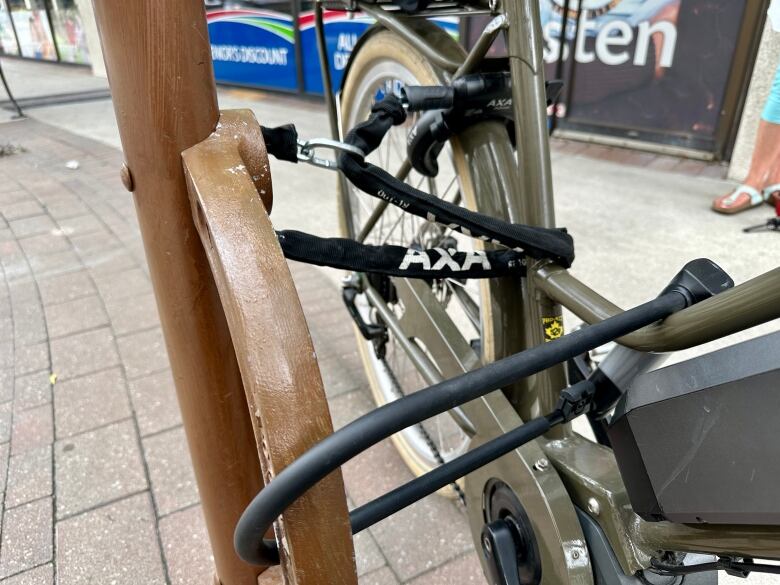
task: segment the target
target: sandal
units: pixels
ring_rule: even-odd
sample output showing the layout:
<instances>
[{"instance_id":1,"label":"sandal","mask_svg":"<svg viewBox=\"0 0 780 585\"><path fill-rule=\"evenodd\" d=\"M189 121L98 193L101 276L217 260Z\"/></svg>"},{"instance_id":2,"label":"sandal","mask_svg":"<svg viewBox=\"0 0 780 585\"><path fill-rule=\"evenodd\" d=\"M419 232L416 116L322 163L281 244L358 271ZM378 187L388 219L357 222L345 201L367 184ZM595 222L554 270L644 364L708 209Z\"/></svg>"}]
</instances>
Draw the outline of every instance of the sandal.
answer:
<instances>
[{"instance_id":1,"label":"sandal","mask_svg":"<svg viewBox=\"0 0 780 585\"><path fill-rule=\"evenodd\" d=\"M739 185L732 193L717 198L713 201L712 208L714 211L725 214L734 214L759 205L765 201L764 194L756 189L747 185Z\"/></svg>"},{"instance_id":2,"label":"sandal","mask_svg":"<svg viewBox=\"0 0 780 585\"><path fill-rule=\"evenodd\" d=\"M762 192L765 201L770 205L776 207L780 204L780 183L776 183L765 188Z\"/></svg>"}]
</instances>

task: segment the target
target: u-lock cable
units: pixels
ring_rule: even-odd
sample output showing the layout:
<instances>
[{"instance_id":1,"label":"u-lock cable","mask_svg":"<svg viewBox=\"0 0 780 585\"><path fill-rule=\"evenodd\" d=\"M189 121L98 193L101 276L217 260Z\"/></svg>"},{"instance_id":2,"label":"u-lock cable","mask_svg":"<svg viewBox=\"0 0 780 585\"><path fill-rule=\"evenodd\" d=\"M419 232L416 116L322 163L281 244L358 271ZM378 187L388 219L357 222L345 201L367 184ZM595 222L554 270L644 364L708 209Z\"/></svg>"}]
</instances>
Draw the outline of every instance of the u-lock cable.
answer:
<instances>
[{"instance_id":1,"label":"u-lock cable","mask_svg":"<svg viewBox=\"0 0 780 585\"><path fill-rule=\"evenodd\" d=\"M319 481L351 459L380 441L406 428L593 349L663 319L672 314L733 286L733 282L726 273L710 260L699 259L688 263L659 297L624 312L561 337L434 385L380 407L354 421L320 441L275 476L255 497L241 516L234 534L234 546L239 556L248 563L267 566L280 563L276 542L263 540L271 525L291 504ZM545 433L551 427L585 411L576 407L567 411L560 402L553 413L534 419L359 508L350 513L352 532L357 533L483 465ZM564 390L578 400L588 396L588 383Z\"/></svg>"}]
</instances>

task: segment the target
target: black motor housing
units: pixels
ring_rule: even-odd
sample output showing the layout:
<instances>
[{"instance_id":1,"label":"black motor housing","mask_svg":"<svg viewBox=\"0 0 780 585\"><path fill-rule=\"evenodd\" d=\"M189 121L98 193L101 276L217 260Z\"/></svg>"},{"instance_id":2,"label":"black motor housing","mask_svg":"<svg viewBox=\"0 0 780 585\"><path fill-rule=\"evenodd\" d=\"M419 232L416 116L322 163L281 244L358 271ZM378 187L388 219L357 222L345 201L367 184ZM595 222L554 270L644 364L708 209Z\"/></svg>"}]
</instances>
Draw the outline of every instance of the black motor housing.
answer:
<instances>
[{"instance_id":1,"label":"black motor housing","mask_svg":"<svg viewBox=\"0 0 780 585\"><path fill-rule=\"evenodd\" d=\"M618 403L608 433L632 506L638 515L649 521L667 520L680 523L780 525L780 343L780 331L638 376Z\"/></svg>"}]
</instances>

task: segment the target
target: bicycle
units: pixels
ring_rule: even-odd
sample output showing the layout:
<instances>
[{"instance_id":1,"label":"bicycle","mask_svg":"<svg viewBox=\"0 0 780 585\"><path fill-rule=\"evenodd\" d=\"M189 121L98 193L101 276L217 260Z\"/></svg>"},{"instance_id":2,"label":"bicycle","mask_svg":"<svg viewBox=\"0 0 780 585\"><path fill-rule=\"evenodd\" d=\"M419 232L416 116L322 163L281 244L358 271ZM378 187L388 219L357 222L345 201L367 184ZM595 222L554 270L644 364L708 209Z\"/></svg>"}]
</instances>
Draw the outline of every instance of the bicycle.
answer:
<instances>
[{"instance_id":1,"label":"bicycle","mask_svg":"<svg viewBox=\"0 0 780 585\"><path fill-rule=\"evenodd\" d=\"M463 366L463 356L502 351L512 355L397 400L332 435L316 362L280 247L267 216L272 200L263 132L249 112L224 113L217 125L213 84L202 64L209 58L202 6L181 2L179 8L146 2L131 6L102 1L97 4L128 163L123 175L128 190L134 190L168 342L190 443L220 578L225 585L251 582L257 571L231 559L224 535L236 523L234 513L263 480L266 484L239 524L236 547L250 563L282 565L285 579L295 585L356 583L350 534L466 474L464 488L473 532L487 572L496 583L641 583L646 579L720 569L742 574L773 569L752 559L780 558L780 530L773 515L765 525L744 524L745 514L726 525L707 523L711 510L698 519L685 517L693 508L659 513L636 500L636 481L629 491L610 449L568 433L568 420L589 410L600 417L614 405L616 395L596 393L598 379L567 386L563 363L607 341L618 339L617 363L644 369L649 351L673 351L780 317L779 269L735 287L718 268L704 261L686 268L657 299L625 312L580 283L562 266L544 259L527 263L523 297L496 281L490 304L511 315L523 315L524 334L514 341L531 348L519 353L495 343L453 345L455 326L431 299L432 289L409 283L411 306L434 312L439 329L426 328L425 350ZM517 156L528 168L519 187L516 173L496 173L484 179L496 189L477 191L493 197L481 212L547 227L554 226L544 110L547 94L540 67L524 66L540 56L534 0L509 2L497 29L508 26ZM395 493L348 516L337 465L367 444L355 428L377 440L458 406L476 432L468 451ZM516 163L501 123L484 122L457 135L470 157L493 147L509 169ZM457 63L433 51L419 34L406 41L452 71L476 65L495 28L477 44L478 50ZM558 336L559 302L592 325L566 336ZM397 325L380 291L364 278L358 283L389 328ZM737 418L738 423L765 417L754 425L741 424L747 437L759 439L773 413L764 410ZM179 107L180 91L196 97L204 112L196 128L183 122L195 109ZM713 562L684 566L676 553L697 551L721 557ZM144 68L157 43L163 44L171 67ZM262 541L267 528L278 516L275 545ZM175 26L154 22L162 9ZM177 146L188 147L180 174ZM164 107L148 108L147 96L158 98ZM630 403L623 410L632 412L649 405ZM376 12L377 21L392 28L384 13ZM523 381L504 395L509 379ZM648 463L641 448L632 461ZM740 478L726 475L732 490ZM547 344L542 318L549 320ZM405 28L426 29L418 22ZM135 18L120 17L136 10Z\"/></svg>"},{"instance_id":2,"label":"bicycle","mask_svg":"<svg viewBox=\"0 0 780 585\"><path fill-rule=\"evenodd\" d=\"M466 282L465 286L452 279L434 283L434 293L448 315L439 320L451 321L443 344L433 332L445 327L414 307L433 304L434 299L419 300L422 291L405 289L415 286L408 281L400 285L407 296L416 297L403 326L422 348L409 358L406 350L394 346L392 337L383 359L378 359L372 343L357 331L358 344L376 404L380 406L404 394L530 346L546 338L534 330L534 343L522 342L523 322L543 319L555 331L562 331L560 316L549 308L539 309L546 315L523 315L517 301L524 294L518 282ZM403 85L440 85L481 68L494 72L497 60L484 62L484 56L491 43L507 26L504 11L475 6L455 8L450 4L409 15L397 11L381 13L374 3L350 3L347 10L363 10L381 23L368 31L357 46L345 72L339 104L330 103L332 124L342 123L337 138L366 117L371 103L388 91L397 93ZM417 122L411 118L403 126L394 128L371 158L417 187L422 180L430 191L491 216L536 225L554 226L552 197L541 196L531 203L545 210L528 215L518 182L512 140L504 129L505 123L495 119L470 126L448 142L438 159L440 168L434 178L409 169L409 156L404 147L408 134ZM437 230L434 224L404 214L380 201L369 201L352 186L340 182L342 235L362 241L408 245L416 241L430 248L438 240L470 248L472 241L451 230ZM461 411L455 411L455 421L448 414L393 436L394 444L412 472L419 476L468 449L468 436L474 432ZM488 25L464 65L466 54L459 44L438 27L420 18L443 14L467 17L487 13L496 18ZM550 188L550 162L542 147L524 156L524 168L540 174L538 181ZM528 403L521 407L522 400L533 400L521 385L507 391L508 398L527 415ZM360 297L356 298L365 322L377 321L376 309L371 316L371 303ZM533 141L541 141L546 134L542 120L537 118ZM443 356L440 346L454 343L459 348L455 357ZM372 282L374 291L386 300L387 282ZM450 443L437 446L433 438L443 434ZM386 305L400 315L395 302ZM547 388L560 386L560 377ZM507 332L515 324L518 335ZM445 492L455 496L457 486ZM453 175L459 179L453 190ZM395 229L396 236L383 233ZM424 160L412 167L424 167ZM426 348L434 346L435 356ZM535 65L542 69L541 59Z\"/></svg>"},{"instance_id":3,"label":"bicycle","mask_svg":"<svg viewBox=\"0 0 780 585\"><path fill-rule=\"evenodd\" d=\"M506 31L509 54L523 55L535 67L511 60L513 111L520 174L505 121L495 118L472 124L449 141L438 157L438 173L433 177L409 169L424 167L424 163L410 164L412 149L397 148L419 121L413 118L387 135L385 152L374 151L374 161L413 185L427 184L428 191L494 217L531 225L554 226L546 113L546 90L540 53L534 3L504 2L502 6L432 6L410 15L371 3L349 2L348 10L362 10L380 23L363 36L347 67L337 113L331 102L332 126L341 121L339 137L365 118L373 102L405 85L443 86L480 69L485 54L500 31ZM519 279L481 280L477 285L435 280L429 288L413 280L364 277L356 303L362 321L390 331L379 352L376 339L367 339L356 327L356 335L375 401L379 407L426 386L557 337L563 332L559 302L588 323L616 313L616 308L561 269L539 263L524 288ZM470 441L475 434L492 436L551 408L567 377L562 365L503 390L506 401L490 394L481 410L471 403L392 436L402 458L416 475L421 475L482 443ZM597 443L608 444L604 424L607 408L590 419L597 442L592 444L566 430L552 436L557 450L524 448L525 453L514 453L515 471L505 462L500 469L517 489L555 492L581 490L593 481L585 465L574 462L573 454L601 461L603 454ZM377 201L367 208L364 196L340 180L343 235L362 241L431 247L442 243L460 248L474 242L451 230L443 230ZM490 13L494 18L468 55L444 31L420 18L444 13L468 17L476 13ZM466 477L464 495L456 483L448 493L465 496L473 533L480 550L479 534L484 521L484 488L496 469L489 466ZM679 349L722 336L726 328L706 335L688 334L687 339L633 342L641 350ZM547 516L547 529L562 534L571 529L573 541L580 526L564 504ZM618 348L607 365L632 361L638 373L659 365L661 360ZM555 489L541 487L533 475L548 460L564 476ZM633 575L648 561L627 546L617 552L622 570ZM586 487L577 504L593 516L595 490ZM614 518L601 528L615 542L625 526ZM561 546L544 564L566 566L567 553ZM554 574L558 582L574 582L579 578L576 567ZM568 377L587 376L589 371L574 372L572 361ZM617 380L625 388L634 377ZM520 301L541 295L538 303ZM387 325L396 316L395 328ZM526 20L517 15L525 9ZM507 22L523 23L513 28Z\"/></svg>"}]
</instances>

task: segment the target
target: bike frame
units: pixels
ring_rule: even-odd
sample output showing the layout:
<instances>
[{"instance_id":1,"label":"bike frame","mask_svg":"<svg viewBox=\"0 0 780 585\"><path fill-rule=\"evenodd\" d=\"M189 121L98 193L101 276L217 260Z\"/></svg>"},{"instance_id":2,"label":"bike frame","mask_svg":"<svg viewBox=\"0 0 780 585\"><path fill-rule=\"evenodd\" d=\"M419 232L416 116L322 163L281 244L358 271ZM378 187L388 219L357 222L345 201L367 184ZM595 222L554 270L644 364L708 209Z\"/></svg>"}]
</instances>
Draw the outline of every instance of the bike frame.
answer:
<instances>
[{"instance_id":1,"label":"bike frame","mask_svg":"<svg viewBox=\"0 0 780 585\"><path fill-rule=\"evenodd\" d=\"M646 567L658 551L680 551L780 559L780 527L687 525L646 522L633 513L612 451L575 434L567 424L467 477L466 492L470 507L478 510L470 515L473 534L481 534L482 489L488 479L510 475L517 480L510 486L521 495L537 534L549 582L570 583L592 582L593 574L578 513L586 513L600 526L624 574L630 575ZM497 167L485 172L486 161L475 154L466 162L474 168L482 212L514 222L555 228L554 204L547 121L544 70L538 0L504 0L483 8L495 16L465 60L449 47L429 44L419 18L443 13L434 9L412 16L357 1L349 9L360 9L409 43L451 79L476 69L498 33L505 28L511 75L516 143L516 157L501 123L481 122L456 137L465 153L477 153L487 144L493 149ZM622 310L554 263L541 261L530 266L520 296L515 285L493 284L491 303L492 327L501 334L495 347L483 348L488 359L495 359L545 342L543 320L560 318L562 305L589 324L613 315ZM695 346L780 317L780 269L776 269L668 318L663 324L646 328L618 340L622 345L642 351L667 352ZM379 294L363 279L367 296L429 384L475 367L481 360L422 282L393 279L406 311L398 320ZM456 419L473 439L475 446L553 408L566 381L564 366L559 364L516 385L465 405ZM322 8L318 2L316 14L321 63L334 138L338 138L338 113L326 63ZM380 204L364 226L349 226L363 240L386 206ZM442 372L437 370L409 337L421 340ZM480 10L471 8L458 13L466 16ZM397 175L408 173L408 160Z\"/></svg>"}]
</instances>

